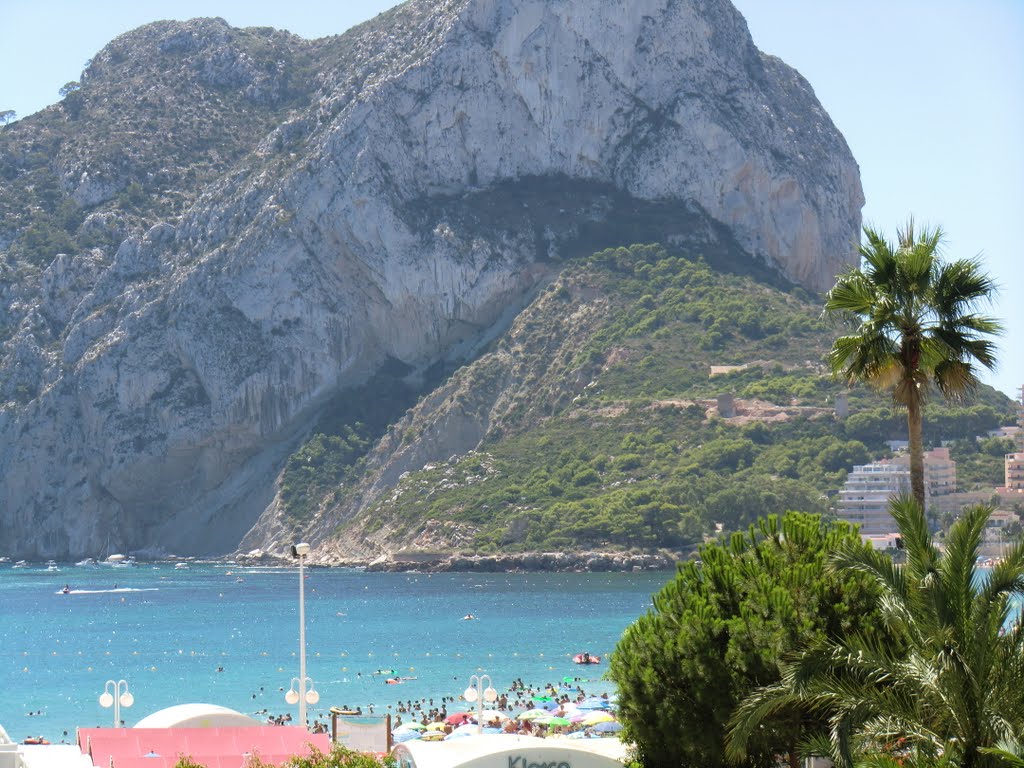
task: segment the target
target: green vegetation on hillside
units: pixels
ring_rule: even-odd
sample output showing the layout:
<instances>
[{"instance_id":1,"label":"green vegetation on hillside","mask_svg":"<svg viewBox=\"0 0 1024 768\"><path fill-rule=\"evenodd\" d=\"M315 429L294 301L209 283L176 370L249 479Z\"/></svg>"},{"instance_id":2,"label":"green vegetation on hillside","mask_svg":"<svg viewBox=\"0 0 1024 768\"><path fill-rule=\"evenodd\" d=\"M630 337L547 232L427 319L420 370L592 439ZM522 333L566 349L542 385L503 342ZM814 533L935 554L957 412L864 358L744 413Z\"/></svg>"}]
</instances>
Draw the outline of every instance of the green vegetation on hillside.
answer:
<instances>
[{"instance_id":1,"label":"green vegetation on hillside","mask_svg":"<svg viewBox=\"0 0 1024 768\"><path fill-rule=\"evenodd\" d=\"M283 473L280 488L280 497L285 515L295 522L307 520L315 514L325 496L331 496L354 477L362 466L361 460L372 444L397 417L414 401L415 391L401 381L383 372L363 386L343 391L327 404L313 429L312 434L289 459Z\"/></svg>"},{"instance_id":2,"label":"green vegetation on hillside","mask_svg":"<svg viewBox=\"0 0 1024 768\"><path fill-rule=\"evenodd\" d=\"M860 388L850 393L851 417L843 422L831 414L835 396L846 388L826 374L822 365L829 335L818 319L819 307L796 292L786 293L744 276L715 271L705 261L649 245L607 250L569 266L490 353L456 373L444 390L450 407L480 408L479 400L502 403L501 410L490 409L490 431L478 451L410 473L361 520L340 528L371 533L387 526L393 543L413 539L430 520L453 523L459 536L437 545L482 552L568 549L692 548L710 534L743 529L760 516L792 510L826 513L849 468L884 455L886 439L905 439L905 425L880 396ZM1011 418L1007 402L998 410L989 404L958 408L931 405L928 412L929 436L940 437L980 434ZM439 412L414 409L398 428L409 439L430 429ZM736 419L720 418L713 398L724 392L748 402ZM748 366L711 377L711 365Z\"/></svg>"}]
</instances>

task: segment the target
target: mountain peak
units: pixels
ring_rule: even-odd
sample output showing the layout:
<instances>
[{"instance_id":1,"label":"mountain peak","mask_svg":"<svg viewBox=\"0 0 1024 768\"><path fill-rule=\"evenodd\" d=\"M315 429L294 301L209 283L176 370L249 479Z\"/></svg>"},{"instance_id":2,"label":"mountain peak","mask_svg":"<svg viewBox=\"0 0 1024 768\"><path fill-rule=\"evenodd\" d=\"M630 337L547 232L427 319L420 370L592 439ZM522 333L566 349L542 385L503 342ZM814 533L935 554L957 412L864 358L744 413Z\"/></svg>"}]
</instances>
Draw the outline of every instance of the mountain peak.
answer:
<instances>
[{"instance_id":1,"label":"mountain peak","mask_svg":"<svg viewBox=\"0 0 1024 768\"><path fill-rule=\"evenodd\" d=\"M0 267L22 277L3 286L0 440L0 521L24 554L89 555L116 529L119 549L162 547L182 553L229 551L275 499L275 477L326 403L389 365L420 377L435 366L466 359L501 332L564 260L608 246L714 238L738 244L752 263L768 264L796 283L821 291L855 256L863 199L856 162L807 84L793 69L755 49L742 18L726 0L412 0L341 35L311 42L266 28L234 29L218 19L155 23L118 37L93 60L79 89L54 108L0 131L5 174L17 182L0 194Z\"/></svg>"}]
</instances>

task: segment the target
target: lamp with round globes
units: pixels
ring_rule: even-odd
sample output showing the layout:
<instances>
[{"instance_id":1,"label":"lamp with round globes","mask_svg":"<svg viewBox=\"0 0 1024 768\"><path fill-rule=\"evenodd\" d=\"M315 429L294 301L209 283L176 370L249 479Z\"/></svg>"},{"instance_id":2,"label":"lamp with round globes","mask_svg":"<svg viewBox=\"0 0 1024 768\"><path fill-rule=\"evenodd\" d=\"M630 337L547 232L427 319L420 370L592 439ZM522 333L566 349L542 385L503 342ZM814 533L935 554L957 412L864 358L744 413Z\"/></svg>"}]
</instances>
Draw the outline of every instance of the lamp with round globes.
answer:
<instances>
[{"instance_id":1,"label":"lamp with round globes","mask_svg":"<svg viewBox=\"0 0 1024 768\"><path fill-rule=\"evenodd\" d=\"M113 705L114 725L115 728L121 726L120 707L130 708L134 703L134 697L129 691L127 682L123 679L118 681L110 680L106 681L104 691L99 698L99 704L104 708L109 708Z\"/></svg>"},{"instance_id":2,"label":"lamp with round globes","mask_svg":"<svg viewBox=\"0 0 1024 768\"><path fill-rule=\"evenodd\" d=\"M292 678L290 689L285 694L285 701L290 705L295 705L304 699L305 703L313 705L319 702L320 698L319 692L315 690L314 684L311 678L306 677L304 686L298 678Z\"/></svg>"},{"instance_id":3,"label":"lamp with round globes","mask_svg":"<svg viewBox=\"0 0 1024 768\"><path fill-rule=\"evenodd\" d=\"M467 688L463 694L463 698L470 703L477 702L477 727L478 733L482 733L483 723L483 702L492 703L498 699L498 693L492 686L490 677L486 674L480 676L472 675Z\"/></svg>"},{"instance_id":4,"label":"lamp with round globes","mask_svg":"<svg viewBox=\"0 0 1024 768\"><path fill-rule=\"evenodd\" d=\"M286 703L291 705L298 704L299 708L299 724L304 728L308 728L306 704L316 704L319 700L319 695L313 687L312 681L306 674L306 653L304 607L304 562L310 551L310 545L305 542L298 542L291 547L291 554L299 561L299 668L299 677L292 680L292 687L285 695Z\"/></svg>"}]
</instances>

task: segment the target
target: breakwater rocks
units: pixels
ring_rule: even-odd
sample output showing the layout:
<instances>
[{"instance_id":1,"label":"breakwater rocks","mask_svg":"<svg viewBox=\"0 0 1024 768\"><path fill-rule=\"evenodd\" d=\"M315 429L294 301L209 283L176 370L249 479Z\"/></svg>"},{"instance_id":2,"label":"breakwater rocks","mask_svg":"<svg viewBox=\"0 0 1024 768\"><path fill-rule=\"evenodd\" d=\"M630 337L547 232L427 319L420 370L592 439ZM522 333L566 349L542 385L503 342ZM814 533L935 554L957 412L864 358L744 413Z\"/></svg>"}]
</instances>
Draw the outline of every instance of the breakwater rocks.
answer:
<instances>
[{"instance_id":1,"label":"breakwater rocks","mask_svg":"<svg viewBox=\"0 0 1024 768\"><path fill-rule=\"evenodd\" d=\"M678 559L662 554L642 554L586 552L572 553L559 552L555 553L534 553L479 555L410 553L399 553L377 559L366 566L368 571L389 571L396 572L414 570L433 572L628 572L648 570L667 570L674 567Z\"/></svg>"}]
</instances>

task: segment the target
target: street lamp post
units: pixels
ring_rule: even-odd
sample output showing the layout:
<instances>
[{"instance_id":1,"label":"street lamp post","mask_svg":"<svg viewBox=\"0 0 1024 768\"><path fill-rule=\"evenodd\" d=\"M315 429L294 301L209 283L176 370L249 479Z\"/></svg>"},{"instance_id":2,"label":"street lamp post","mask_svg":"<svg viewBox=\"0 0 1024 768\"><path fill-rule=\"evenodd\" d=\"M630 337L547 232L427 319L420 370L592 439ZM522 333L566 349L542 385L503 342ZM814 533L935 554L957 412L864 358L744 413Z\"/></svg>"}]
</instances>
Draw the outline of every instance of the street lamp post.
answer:
<instances>
[{"instance_id":1,"label":"street lamp post","mask_svg":"<svg viewBox=\"0 0 1024 768\"><path fill-rule=\"evenodd\" d=\"M293 678L290 690L285 695L286 702L293 705L299 703L299 721L302 728L307 728L307 717L306 704L316 704L319 700L319 695L313 686L313 682L306 674L306 654L304 608L304 561L310 550L310 544L302 542L293 545L291 549L293 557L297 558L299 562L299 667L299 678Z\"/></svg>"},{"instance_id":2,"label":"street lamp post","mask_svg":"<svg viewBox=\"0 0 1024 768\"><path fill-rule=\"evenodd\" d=\"M134 702L134 696L129 692L127 682L123 679L118 681L110 680L106 681L104 691L99 698L99 702L102 707L107 708L113 706L114 727L121 727L120 707L130 708ZM110 692L113 688L113 694Z\"/></svg>"},{"instance_id":3,"label":"street lamp post","mask_svg":"<svg viewBox=\"0 0 1024 768\"><path fill-rule=\"evenodd\" d=\"M482 715L484 702L492 703L498 699L497 691L492 687L491 678L486 675L472 675L467 688L463 694L464 699L470 703L477 702L477 730L478 734L482 733L483 725L483 719Z\"/></svg>"}]
</instances>

